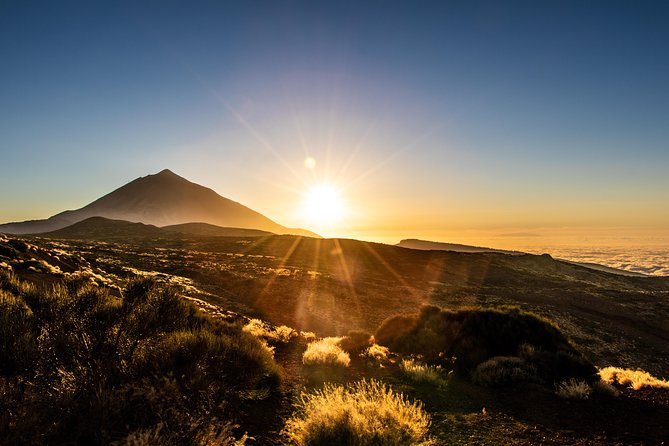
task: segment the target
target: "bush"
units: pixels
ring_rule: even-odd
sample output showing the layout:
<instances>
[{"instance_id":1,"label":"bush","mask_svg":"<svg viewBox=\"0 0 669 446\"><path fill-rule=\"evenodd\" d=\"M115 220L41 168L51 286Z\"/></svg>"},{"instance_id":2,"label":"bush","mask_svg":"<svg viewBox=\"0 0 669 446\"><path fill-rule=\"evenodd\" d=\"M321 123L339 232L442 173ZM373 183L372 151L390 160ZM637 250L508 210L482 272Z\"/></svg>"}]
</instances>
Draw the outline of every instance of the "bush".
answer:
<instances>
[{"instance_id":1,"label":"bush","mask_svg":"<svg viewBox=\"0 0 669 446\"><path fill-rule=\"evenodd\" d=\"M0 359L0 375L11 376L28 370L37 353L36 345L33 313L23 300L5 291L0 290Z\"/></svg>"},{"instance_id":2,"label":"bush","mask_svg":"<svg viewBox=\"0 0 669 446\"><path fill-rule=\"evenodd\" d=\"M438 387L445 387L447 383L446 376L443 370L440 366L432 366L420 363L410 359L408 360L403 360L400 364L400 370L413 381L417 383L425 383L437 386Z\"/></svg>"},{"instance_id":3,"label":"bush","mask_svg":"<svg viewBox=\"0 0 669 446\"><path fill-rule=\"evenodd\" d=\"M372 359L377 362L382 363L388 360L390 352L388 348L377 344L373 344L363 352L363 356Z\"/></svg>"},{"instance_id":4,"label":"bush","mask_svg":"<svg viewBox=\"0 0 669 446\"><path fill-rule=\"evenodd\" d=\"M512 384L522 382L534 382L538 380L535 367L519 357L513 357L504 356L492 358L479 364L472 373L472 381L478 385L489 386L499 386Z\"/></svg>"},{"instance_id":5,"label":"bush","mask_svg":"<svg viewBox=\"0 0 669 446\"><path fill-rule=\"evenodd\" d=\"M339 341L338 345L345 351L350 354L356 354L356 355L360 353L371 345L371 335L367 332L356 330L350 330L348 334Z\"/></svg>"},{"instance_id":6,"label":"bush","mask_svg":"<svg viewBox=\"0 0 669 446\"><path fill-rule=\"evenodd\" d=\"M560 397L565 399L582 400L588 399L593 389L584 381L580 381L574 378L570 378L569 380L563 381L556 386L556 394Z\"/></svg>"},{"instance_id":7,"label":"bush","mask_svg":"<svg viewBox=\"0 0 669 446\"><path fill-rule=\"evenodd\" d=\"M283 433L292 444L313 446L330 445L382 446L387 445L430 445L435 443L428 436L430 421L429 415L424 411L420 402L411 403L401 394L396 393L389 387L374 380L368 381L363 380L347 387L326 384L323 390L312 393L303 393L297 403L297 413L287 421Z\"/></svg>"},{"instance_id":8,"label":"bush","mask_svg":"<svg viewBox=\"0 0 669 446\"><path fill-rule=\"evenodd\" d=\"M64 282L47 290L25 285L9 274L0 275L0 438L1 444L108 444L116 441L139 445L143 439L152 444L191 444L193 439L203 434L224 444L223 438L234 440L224 429L240 412L239 407L267 397L279 384L278 368L271 356L254 336L243 331L241 325L209 318L169 289L160 287L150 279L131 283L121 298L110 295L106 290L80 281Z\"/></svg>"},{"instance_id":9,"label":"bush","mask_svg":"<svg viewBox=\"0 0 669 446\"><path fill-rule=\"evenodd\" d=\"M244 331L248 332L257 337L269 342L280 343L286 344L298 336L297 331L285 325L274 327L267 323L259 319L250 319L248 323L243 328Z\"/></svg>"},{"instance_id":10,"label":"bush","mask_svg":"<svg viewBox=\"0 0 669 446\"><path fill-rule=\"evenodd\" d=\"M328 365L348 367L350 363L350 358L349 354L343 351L337 344L342 340L338 337L327 337L320 340L308 344L306 350L303 354L302 360L305 365Z\"/></svg>"},{"instance_id":11,"label":"bush","mask_svg":"<svg viewBox=\"0 0 669 446\"><path fill-rule=\"evenodd\" d=\"M632 389L637 390L648 387L653 388L669 389L669 381L657 378L653 376L649 373L642 370L636 370L613 367L606 367L599 370L599 374L602 380L610 384L617 383L618 384L627 386Z\"/></svg>"},{"instance_id":12,"label":"bush","mask_svg":"<svg viewBox=\"0 0 669 446\"><path fill-rule=\"evenodd\" d=\"M377 342L399 353L423 355L428 361L438 361L444 358L454 358L455 371L464 376L469 376L478 365L492 357L525 355L525 361L536 367L538 377L545 382L550 383L569 377L576 377L590 381L596 381L596 369L571 344L554 324L538 316L512 307L490 308L468 308L455 311L445 310L432 306L424 306L418 315L393 317L383 322L374 335Z\"/></svg>"}]
</instances>

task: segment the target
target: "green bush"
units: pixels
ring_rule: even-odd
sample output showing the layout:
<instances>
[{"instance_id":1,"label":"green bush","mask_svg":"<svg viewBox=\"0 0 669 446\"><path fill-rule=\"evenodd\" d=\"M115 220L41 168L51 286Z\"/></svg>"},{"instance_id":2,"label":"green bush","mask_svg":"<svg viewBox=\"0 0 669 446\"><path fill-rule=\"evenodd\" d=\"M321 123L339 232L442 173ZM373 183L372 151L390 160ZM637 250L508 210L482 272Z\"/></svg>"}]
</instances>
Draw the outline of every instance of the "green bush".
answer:
<instances>
[{"instance_id":1,"label":"green bush","mask_svg":"<svg viewBox=\"0 0 669 446\"><path fill-rule=\"evenodd\" d=\"M573 346L553 323L536 315L512 307L490 308L468 308L451 311L432 306L424 306L418 314L411 316L397 316L384 321L375 334L376 341L399 353L423 355L428 360L437 361L443 358L454 358L455 371L464 376L469 376L479 364L492 358L525 354L524 360L537 370L537 378L549 384L568 377L576 377L590 381L596 380L596 369Z\"/></svg>"},{"instance_id":2,"label":"green bush","mask_svg":"<svg viewBox=\"0 0 669 446\"><path fill-rule=\"evenodd\" d=\"M145 438L151 444L193 444L194 438L225 444L223 437L231 440L229 427L244 407L268 398L280 383L278 368L271 355L254 336L242 331L242 326L207 317L173 292L147 279L131 283L121 297L112 296L105 290L80 281L58 284L49 289L40 289L20 282L11 274L0 272L0 444L108 444L115 441L128 443Z\"/></svg>"},{"instance_id":3,"label":"green bush","mask_svg":"<svg viewBox=\"0 0 669 446\"><path fill-rule=\"evenodd\" d=\"M479 364L472 373L472 381L478 385L489 386L493 387L512 384L520 382L530 382L538 380L535 366L518 357L501 356L489 359Z\"/></svg>"}]
</instances>

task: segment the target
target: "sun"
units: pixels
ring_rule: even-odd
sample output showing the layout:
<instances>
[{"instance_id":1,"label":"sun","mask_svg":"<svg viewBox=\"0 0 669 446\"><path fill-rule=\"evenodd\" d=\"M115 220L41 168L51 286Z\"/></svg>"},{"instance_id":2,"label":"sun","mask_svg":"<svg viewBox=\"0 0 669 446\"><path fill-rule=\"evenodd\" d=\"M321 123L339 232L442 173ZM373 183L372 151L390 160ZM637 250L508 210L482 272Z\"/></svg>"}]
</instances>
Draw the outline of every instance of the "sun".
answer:
<instances>
[{"instance_id":1,"label":"sun","mask_svg":"<svg viewBox=\"0 0 669 446\"><path fill-rule=\"evenodd\" d=\"M341 194L337 188L329 184L319 184L312 187L304 196L303 209L304 217L311 223L323 226L332 226L341 221L345 213L345 208Z\"/></svg>"}]
</instances>

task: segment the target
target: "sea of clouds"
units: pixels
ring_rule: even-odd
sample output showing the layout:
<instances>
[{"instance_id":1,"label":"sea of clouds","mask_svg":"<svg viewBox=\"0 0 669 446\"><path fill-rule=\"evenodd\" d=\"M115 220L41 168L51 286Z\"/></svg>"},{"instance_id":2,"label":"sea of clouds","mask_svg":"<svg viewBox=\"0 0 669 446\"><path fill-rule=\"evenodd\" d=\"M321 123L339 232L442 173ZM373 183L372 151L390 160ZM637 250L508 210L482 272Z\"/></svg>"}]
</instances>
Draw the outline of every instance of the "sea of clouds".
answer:
<instances>
[{"instance_id":1,"label":"sea of clouds","mask_svg":"<svg viewBox=\"0 0 669 446\"><path fill-rule=\"evenodd\" d=\"M669 248L647 247L606 247L598 246L596 247L555 247L545 248L541 250L531 249L527 252L548 253L554 257L577 262L586 262L595 263L632 272L661 276L669 276Z\"/></svg>"}]
</instances>

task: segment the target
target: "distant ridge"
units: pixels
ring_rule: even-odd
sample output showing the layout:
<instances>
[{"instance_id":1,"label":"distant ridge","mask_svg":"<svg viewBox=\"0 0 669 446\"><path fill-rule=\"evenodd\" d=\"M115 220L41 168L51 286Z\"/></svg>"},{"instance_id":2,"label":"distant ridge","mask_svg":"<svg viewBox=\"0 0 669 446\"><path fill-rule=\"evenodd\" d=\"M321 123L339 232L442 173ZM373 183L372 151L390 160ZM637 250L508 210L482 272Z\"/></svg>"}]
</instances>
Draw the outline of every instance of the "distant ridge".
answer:
<instances>
[{"instance_id":1,"label":"distant ridge","mask_svg":"<svg viewBox=\"0 0 669 446\"><path fill-rule=\"evenodd\" d=\"M165 239L188 235L207 237L225 236L230 237L255 237L270 236L275 234L266 231L238 228L225 228L203 223L191 223L160 228L152 225L109 219L102 217L92 217L59 230L40 234L52 238L91 240L110 240L136 238L160 238Z\"/></svg>"},{"instance_id":2,"label":"distant ridge","mask_svg":"<svg viewBox=\"0 0 669 446\"><path fill-rule=\"evenodd\" d=\"M428 241L417 239L403 239L396 246L405 248L421 250L436 250L469 253L498 253L512 255L523 255L527 253L517 251L503 250L491 248L441 242ZM632 277L647 277L646 274L624 270L594 263L584 262L579 262L556 258L555 260L607 273Z\"/></svg>"},{"instance_id":3,"label":"distant ridge","mask_svg":"<svg viewBox=\"0 0 669 446\"><path fill-rule=\"evenodd\" d=\"M413 249L426 250L439 250L460 252L483 253L498 253L518 255L524 253L517 251L503 250L490 248L458 244L450 243L429 241L417 239L403 239L396 246Z\"/></svg>"},{"instance_id":4,"label":"distant ridge","mask_svg":"<svg viewBox=\"0 0 669 446\"><path fill-rule=\"evenodd\" d=\"M275 234L271 232L253 229L222 227L205 223L185 223L185 224L165 226L160 229L166 231L193 235L206 236L248 237L270 236Z\"/></svg>"},{"instance_id":5,"label":"distant ridge","mask_svg":"<svg viewBox=\"0 0 669 446\"><path fill-rule=\"evenodd\" d=\"M157 238L164 235L165 231L155 226L141 223L134 223L126 221L109 219L102 217L91 217L67 227L54 231L41 234L42 235L54 238L73 239L96 240L135 237L152 237Z\"/></svg>"},{"instance_id":6,"label":"distant ridge","mask_svg":"<svg viewBox=\"0 0 669 446\"><path fill-rule=\"evenodd\" d=\"M293 229L284 227L261 214L241 204L221 196L211 189L191 182L167 169L156 174L141 177L117 189L80 209L64 211L47 219L5 224L0 225L0 232L15 234L45 233L55 231L92 217L104 217L108 219L147 224L159 227L199 222L222 227L252 229L281 234L291 234L318 237L315 233L302 229Z\"/></svg>"}]
</instances>

